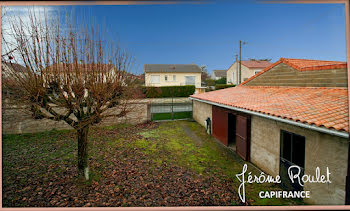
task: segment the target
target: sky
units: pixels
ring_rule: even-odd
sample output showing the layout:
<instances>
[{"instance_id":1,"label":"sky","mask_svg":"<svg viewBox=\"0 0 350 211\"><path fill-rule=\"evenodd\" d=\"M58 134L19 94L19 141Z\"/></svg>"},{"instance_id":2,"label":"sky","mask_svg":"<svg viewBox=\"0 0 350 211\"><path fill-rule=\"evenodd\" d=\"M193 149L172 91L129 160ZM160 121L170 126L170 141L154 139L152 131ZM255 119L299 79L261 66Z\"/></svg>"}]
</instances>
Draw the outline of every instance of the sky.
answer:
<instances>
[{"instance_id":1,"label":"sky","mask_svg":"<svg viewBox=\"0 0 350 211\"><path fill-rule=\"evenodd\" d=\"M118 35L122 47L135 58L134 73L139 74L143 73L143 64L189 64L206 65L209 72L215 69L228 69L235 60L235 56L239 50L239 40L247 42L242 48L242 60L251 59L272 59L273 63L282 57L287 58L316 59L325 60L346 61L345 13L343 4L264 4L251 1L217 1L205 4L186 4L152 5L59 6L52 9L62 11L69 11L73 10L75 15L79 17L88 15L94 17L96 21L105 27L107 31L106 36L113 39Z\"/></svg>"}]
</instances>

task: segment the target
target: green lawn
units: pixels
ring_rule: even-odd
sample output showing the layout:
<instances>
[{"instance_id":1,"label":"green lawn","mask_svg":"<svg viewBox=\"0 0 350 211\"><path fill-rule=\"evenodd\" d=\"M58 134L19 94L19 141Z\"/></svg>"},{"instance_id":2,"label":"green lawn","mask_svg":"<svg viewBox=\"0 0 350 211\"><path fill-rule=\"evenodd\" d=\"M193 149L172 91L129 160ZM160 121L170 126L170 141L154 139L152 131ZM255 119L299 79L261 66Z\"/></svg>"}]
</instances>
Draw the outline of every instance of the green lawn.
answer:
<instances>
[{"instance_id":1,"label":"green lawn","mask_svg":"<svg viewBox=\"0 0 350 211\"><path fill-rule=\"evenodd\" d=\"M219 143L206 133L204 128L195 122L181 121L174 122L169 122L161 124L157 129L143 132L143 136L153 140L152 142L145 142L143 139L138 141L143 147L150 157L158 162L174 162L178 165L185 166L200 174L208 175L216 175L223 179L233 179L233 184L236 190L238 190L239 182L235 175L242 172L242 168L245 163L248 164L248 172L250 171L254 174L259 176L260 172L250 163L244 161L233 152ZM275 190L281 190L277 185L269 184L246 184L246 196L252 205L292 205L303 204L302 200L274 199L260 199L258 195L260 191ZM185 133L183 127L191 128L190 129L200 141L195 141L194 138ZM167 137L166 141L163 137Z\"/></svg>"},{"instance_id":2,"label":"green lawn","mask_svg":"<svg viewBox=\"0 0 350 211\"><path fill-rule=\"evenodd\" d=\"M76 162L77 146L74 131L53 131L42 133L18 135L3 135L3 207L30 206L34 207L39 206L197 206L201 205L214 206L241 205L237 193L239 183L235 175L241 172L244 162L234 153L224 147L206 133L204 128L195 122L185 121L173 121L169 122L154 123L135 126L127 125L122 125L91 129L89 133L89 145L91 180L84 183L76 180ZM246 189L246 196L250 205L291 205L302 204L302 201L279 199L262 200L258 196L259 191L279 190L278 186L270 184L247 184ZM248 162L248 170L259 176L259 171Z\"/></svg>"}]
</instances>

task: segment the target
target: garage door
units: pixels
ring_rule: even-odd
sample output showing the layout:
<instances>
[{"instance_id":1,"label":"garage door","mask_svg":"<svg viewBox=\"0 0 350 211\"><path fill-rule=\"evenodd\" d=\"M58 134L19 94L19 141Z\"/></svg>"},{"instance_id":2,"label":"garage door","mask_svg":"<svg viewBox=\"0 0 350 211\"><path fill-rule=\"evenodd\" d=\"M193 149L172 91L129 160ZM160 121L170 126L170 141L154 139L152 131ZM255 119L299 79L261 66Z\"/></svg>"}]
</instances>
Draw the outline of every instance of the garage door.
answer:
<instances>
[{"instance_id":1,"label":"garage door","mask_svg":"<svg viewBox=\"0 0 350 211\"><path fill-rule=\"evenodd\" d=\"M236 153L243 159L249 161L250 145L250 116L242 113L227 109L216 106L212 106L212 122L213 136L225 145L228 145L229 134L235 136L236 148ZM230 121L236 120L235 124L232 123L228 124L230 119ZM235 118L228 118L230 114L235 116Z\"/></svg>"},{"instance_id":2,"label":"garage door","mask_svg":"<svg viewBox=\"0 0 350 211\"><path fill-rule=\"evenodd\" d=\"M214 106L212 106L212 122L213 136L225 145L227 146L228 142L228 116L227 109L224 109L220 107Z\"/></svg>"},{"instance_id":3,"label":"garage door","mask_svg":"<svg viewBox=\"0 0 350 211\"><path fill-rule=\"evenodd\" d=\"M243 159L245 160L249 160L249 144L248 135L249 125L248 118L244 116L237 115L236 118L236 151L239 156Z\"/></svg>"}]
</instances>

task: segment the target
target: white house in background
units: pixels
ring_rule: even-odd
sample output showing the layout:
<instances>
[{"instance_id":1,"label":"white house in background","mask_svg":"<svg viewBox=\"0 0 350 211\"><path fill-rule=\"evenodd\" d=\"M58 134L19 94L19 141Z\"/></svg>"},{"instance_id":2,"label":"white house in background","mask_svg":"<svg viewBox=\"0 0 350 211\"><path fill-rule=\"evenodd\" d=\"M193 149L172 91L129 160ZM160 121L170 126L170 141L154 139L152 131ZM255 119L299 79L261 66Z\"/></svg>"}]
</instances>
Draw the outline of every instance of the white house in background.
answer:
<instances>
[{"instance_id":1,"label":"white house in background","mask_svg":"<svg viewBox=\"0 0 350 211\"><path fill-rule=\"evenodd\" d=\"M166 86L178 86L191 85L195 85L196 89L196 92L200 92L204 89L201 85L201 76L202 70L198 65L194 64L144 64L145 82L145 86L153 86L157 87Z\"/></svg>"},{"instance_id":2,"label":"white house in background","mask_svg":"<svg viewBox=\"0 0 350 211\"><path fill-rule=\"evenodd\" d=\"M226 77L226 70L213 70L212 75L212 79L217 80L221 79L222 78Z\"/></svg>"},{"instance_id":3,"label":"white house in background","mask_svg":"<svg viewBox=\"0 0 350 211\"><path fill-rule=\"evenodd\" d=\"M246 61L241 61L241 83L243 82L252 76L258 73L263 69L271 65L272 63L265 61L248 60ZM227 84L232 84L236 85L240 82L238 81L239 67L239 61L235 61L226 72Z\"/></svg>"}]
</instances>

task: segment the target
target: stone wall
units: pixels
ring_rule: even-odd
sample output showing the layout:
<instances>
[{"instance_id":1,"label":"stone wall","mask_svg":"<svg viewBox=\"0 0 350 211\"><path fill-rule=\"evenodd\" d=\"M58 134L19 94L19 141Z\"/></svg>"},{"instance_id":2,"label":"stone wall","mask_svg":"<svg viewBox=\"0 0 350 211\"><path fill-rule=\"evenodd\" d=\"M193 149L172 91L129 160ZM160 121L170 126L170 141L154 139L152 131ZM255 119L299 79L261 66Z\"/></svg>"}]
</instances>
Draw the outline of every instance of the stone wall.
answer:
<instances>
[{"instance_id":1,"label":"stone wall","mask_svg":"<svg viewBox=\"0 0 350 211\"><path fill-rule=\"evenodd\" d=\"M321 168L321 174L326 174L326 167L328 167L331 173L330 178L332 184L305 183L304 190L310 190L311 198L307 201L315 204L332 205L343 205L345 201L345 180L347 168L348 144L348 140L346 139L291 125L255 116L252 116L251 127L251 162L255 164L265 172L275 176L279 174L280 152L280 131L283 130L297 134L305 137L305 174L311 175L315 175L316 166Z\"/></svg>"},{"instance_id":2,"label":"stone wall","mask_svg":"<svg viewBox=\"0 0 350 211\"><path fill-rule=\"evenodd\" d=\"M271 69L257 77L253 79L245 84L247 86L287 86L310 87L347 87L347 72L346 68L340 69L320 70L316 70L300 71L293 68L283 63L280 63Z\"/></svg>"},{"instance_id":3,"label":"stone wall","mask_svg":"<svg viewBox=\"0 0 350 211\"><path fill-rule=\"evenodd\" d=\"M47 131L54 129L60 130L69 129L73 128L63 121L55 121L46 119L36 120L32 118L32 115L27 106L17 103L12 102L5 98L2 102L2 134L9 134L32 133ZM125 117L119 118L113 117L109 117L103 120L96 126L105 126L114 125L120 123L126 123L135 124L142 123L151 119L149 108L151 103L172 103L170 102L178 103L191 102L188 98L182 97L180 98L159 98L151 99L153 98L145 99L131 100L129 106L130 111ZM110 114L117 113L119 108L117 107L108 110Z\"/></svg>"},{"instance_id":4,"label":"stone wall","mask_svg":"<svg viewBox=\"0 0 350 211\"><path fill-rule=\"evenodd\" d=\"M279 133L280 135L279 127L276 121L271 121L267 119L253 116L251 118L251 133L250 152L250 156L251 162L257 165L261 169L265 172L269 174L274 176L279 175L280 148L280 140Z\"/></svg>"},{"instance_id":5,"label":"stone wall","mask_svg":"<svg viewBox=\"0 0 350 211\"><path fill-rule=\"evenodd\" d=\"M2 134L10 134L33 133L47 131L54 129L59 130L69 129L73 129L72 127L63 121L56 121L45 119L41 119L39 120L33 119L31 112L29 110L28 106L23 105L13 104L7 103L3 101L2 110ZM97 126L107 126L126 122L132 124L136 124L144 122L150 119L148 108L148 102L142 101L144 102L130 104L130 112L124 117L119 118L113 117L109 117L101 121ZM117 107L108 110L108 112L112 114L118 112L119 108Z\"/></svg>"}]
</instances>

